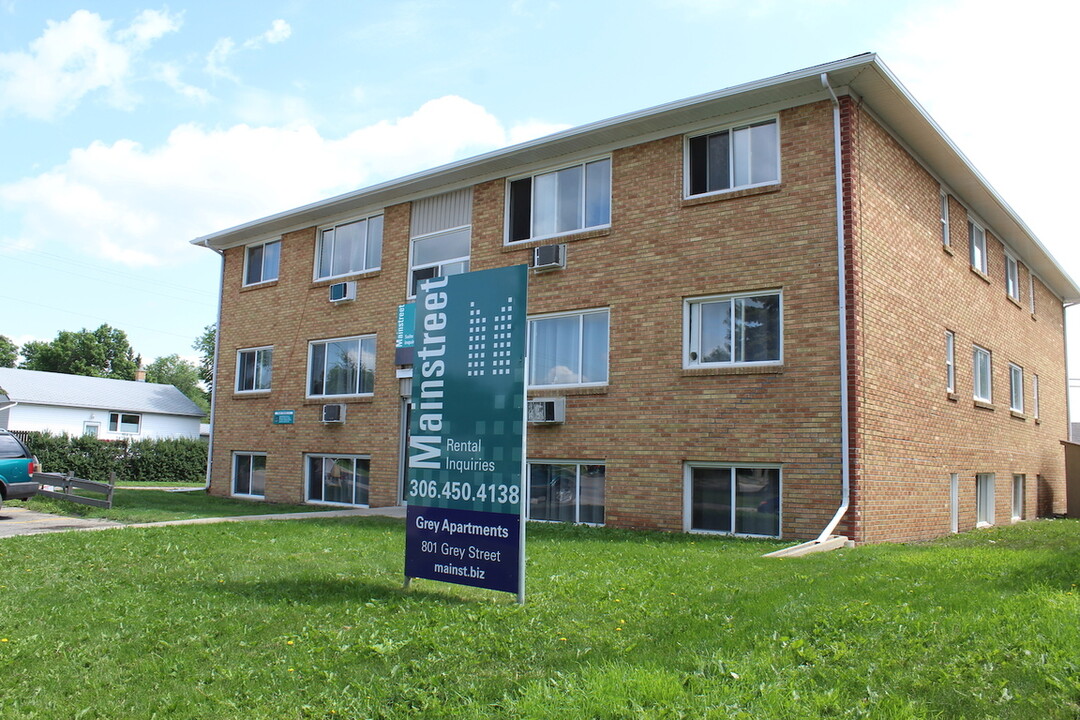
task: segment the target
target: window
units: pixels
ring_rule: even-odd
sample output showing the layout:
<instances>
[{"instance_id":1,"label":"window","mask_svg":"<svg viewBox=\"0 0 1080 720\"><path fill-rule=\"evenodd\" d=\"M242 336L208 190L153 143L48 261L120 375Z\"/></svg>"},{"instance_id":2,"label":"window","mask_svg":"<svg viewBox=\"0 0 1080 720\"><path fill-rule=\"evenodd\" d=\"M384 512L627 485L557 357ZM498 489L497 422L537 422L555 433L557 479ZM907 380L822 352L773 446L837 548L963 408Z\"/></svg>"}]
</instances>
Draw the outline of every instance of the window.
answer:
<instances>
[{"instance_id":1,"label":"window","mask_svg":"<svg viewBox=\"0 0 1080 720\"><path fill-rule=\"evenodd\" d=\"M956 388L955 383L955 334L950 331L945 331L946 351L946 369L947 393L954 393Z\"/></svg>"},{"instance_id":2,"label":"window","mask_svg":"<svg viewBox=\"0 0 1080 720\"><path fill-rule=\"evenodd\" d=\"M1007 295L1018 302L1020 297L1019 282L1019 275L1018 262L1013 256L1006 254L1005 260L1006 274L1005 279Z\"/></svg>"},{"instance_id":3,"label":"window","mask_svg":"<svg viewBox=\"0 0 1080 720\"><path fill-rule=\"evenodd\" d=\"M984 229L973 221L968 220L970 263L973 268L984 274L988 273L987 272L986 239Z\"/></svg>"},{"instance_id":4,"label":"window","mask_svg":"<svg viewBox=\"0 0 1080 720\"><path fill-rule=\"evenodd\" d=\"M691 196L775 183L779 181L779 153L778 122L773 119L762 122L689 138L687 142L687 194Z\"/></svg>"},{"instance_id":5,"label":"window","mask_svg":"<svg viewBox=\"0 0 1080 720\"><path fill-rule=\"evenodd\" d=\"M984 527L993 525L995 516L994 509L994 486L995 478L993 474L981 473L976 475L976 505L977 527Z\"/></svg>"},{"instance_id":6,"label":"window","mask_svg":"<svg viewBox=\"0 0 1080 720\"><path fill-rule=\"evenodd\" d=\"M600 385L608 382L608 347L609 311L604 309L529 318L529 372L528 383L530 387Z\"/></svg>"},{"instance_id":7,"label":"window","mask_svg":"<svg viewBox=\"0 0 1080 720\"><path fill-rule=\"evenodd\" d=\"M716 296L687 300L684 307L684 368L748 364L781 363L782 310L781 293L774 292L761 294Z\"/></svg>"},{"instance_id":8,"label":"window","mask_svg":"<svg viewBox=\"0 0 1080 720\"><path fill-rule=\"evenodd\" d=\"M310 346L308 397L372 394L373 390L375 362L375 336L362 336L312 342Z\"/></svg>"},{"instance_id":9,"label":"window","mask_svg":"<svg viewBox=\"0 0 1080 720\"><path fill-rule=\"evenodd\" d=\"M949 199L948 194L943 191L940 194L940 211L941 233L941 239L944 246L950 247L949 222Z\"/></svg>"},{"instance_id":10,"label":"window","mask_svg":"<svg viewBox=\"0 0 1080 720\"><path fill-rule=\"evenodd\" d=\"M139 414L132 414L115 412L110 414L109 425L109 431L114 433L133 434L138 434L140 431L141 417Z\"/></svg>"},{"instance_id":11,"label":"window","mask_svg":"<svg viewBox=\"0 0 1080 720\"><path fill-rule=\"evenodd\" d=\"M306 460L307 498L310 502L367 506L369 490L369 458L349 455L307 455Z\"/></svg>"},{"instance_id":12,"label":"window","mask_svg":"<svg viewBox=\"0 0 1080 720\"><path fill-rule=\"evenodd\" d=\"M244 286L272 281L278 279L281 242L277 240L261 244L249 246L246 248Z\"/></svg>"},{"instance_id":13,"label":"window","mask_svg":"<svg viewBox=\"0 0 1080 720\"><path fill-rule=\"evenodd\" d=\"M781 492L781 469L776 466L737 466L713 464L692 464L686 468L686 502L685 521L688 530L780 537Z\"/></svg>"},{"instance_id":14,"label":"window","mask_svg":"<svg viewBox=\"0 0 1080 720\"><path fill-rule=\"evenodd\" d=\"M412 263L410 296L415 296L420 282L427 279L469 272L471 228L467 227L413 239L411 243Z\"/></svg>"},{"instance_id":15,"label":"window","mask_svg":"<svg viewBox=\"0 0 1080 720\"><path fill-rule=\"evenodd\" d=\"M263 497L265 493L265 483L266 457L265 453L235 453L233 457L233 472L232 495Z\"/></svg>"},{"instance_id":16,"label":"window","mask_svg":"<svg viewBox=\"0 0 1080 720\"><path fill-rule=\"evenodd\" d=\"M974 378L973 395L975 400L989 403L992 402L992 376L991 352L978 346L974 346L973 353L973 372Z\"/></svg>"},{"instance_id":17,"label":"window","mask_svg":"<svg viewBox=\"0 0 1080 720\"><path fill-rule=\"evenodd\" d=\"M83 435L87 437L98 438L100 434L100 423L94 422L83 422Z\"/></svg>"},{"instance_id":18,"label":"window","mask_svg":"<svg viewBox=\"0 0 1080 720\"><path fill-rule=\"evenodd\" d=\"M1011 519L1014 521L1022 520L1024 516L1025 492L1025 475L1021 474L1014 474L1012 484L1012 504Z\"/></svg>"},{"instance_id":19,"label":"window","mask_svg":"<svg viewBox=\"0 0 1080 720\"><path fill-rule=\"evenodd\" d=\"M1039 419L1040 411L1039 382L1039 378L1037 374L1033 374L1032 379L1033 416L1037 420Z\"/></svg>"},{"instance_id":20,"label":"window","mask_svg":"<svg viewBox=\"0 0 1080 720\"><path fill-rule=\"evenodd\" d=\"M1036 310L1035 299L1035 280L1033 272L1029 271L1029 307L1031 315L1035 315Z\"/></svg>"},{"instance_id":21,"label":"window","mask_svg":"<svg viewBox=\"0 0 1080 720\"><path fill-rule=\"evenodd\" d=\"M1015 412L1020 413L1024 412L1024 397L1023 390L1024 386L1023 377L1023 370L1020 366L1010 363L1009 367L1010 383L1010 409Z\"/></svg>"},{"instance_id":22,"label":"window","mask_svg":"<svg viewBox=\"0 0 1080 720\"><path fill-rule=\"evenodd\" d=\"M272 347L265 347L238 351L237 355L236 392L270 391L272 375Z\"/></svg>"},{"instance_id":23,"label":"window","mask_svg":"<svg viewBox=\"0 0 1080 720\"><path fill-rule=\"evenodd\" d=\"M604 524L605 465L601 464L566 462L547 463L529 462L529 498L528 519L567 522L597 524Z\"/></svg>"},{"instance_id":24,"label":"window","mask_svg":"<svg viewBox=\"0 0 1080 720\"><path fill-rule=\"evenodd\" d=\"M950 531L953 533L959 533L959 476L957 472L950 474L950 483L949 487L950 497Z\"/></svg>"},{"instance_id":25,"label":"window","mask_svg":"<svg viewBox=\"0 0 1080 720\"><path fill-rule=\"evenodd\" d=\"M381 261L383 218L380 214L369 218L350 222L321 230L319 238L316 267L316 279L332 278L379 268Z\"/></svg>"},{"instance_id":26,"label":"window","mask_svg":"<svg viewBox=\"0 0 1080 720\"><path fill-rule=\"evenodd\" d=\"M609 225L611 204L611 160L606 158L511 181L509 185L509 242L515 242L552 236Z\"/></svg>"}]
</instances>

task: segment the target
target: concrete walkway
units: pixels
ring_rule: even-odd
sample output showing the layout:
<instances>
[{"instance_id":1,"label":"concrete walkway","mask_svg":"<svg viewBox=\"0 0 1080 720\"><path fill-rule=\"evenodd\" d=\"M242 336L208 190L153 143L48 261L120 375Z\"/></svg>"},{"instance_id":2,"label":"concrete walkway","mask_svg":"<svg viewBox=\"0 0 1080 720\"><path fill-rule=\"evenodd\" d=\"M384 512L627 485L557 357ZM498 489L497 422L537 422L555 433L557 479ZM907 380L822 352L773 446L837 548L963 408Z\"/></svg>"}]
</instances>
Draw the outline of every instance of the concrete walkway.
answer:
<instances>
[{"instance_id":1,"label":"concrete walkway","mask_svg":"<svg viewBox=\"0 0 1080 720\"><path fill-rule=\"evenodd\" d=\"M325 511L200 518L157 522L128 524L99 519L68 517L32 511L20 506L4 505L0 510L0 538L6 537L78 530L96 530L126 527L144 527L271 520L295 520L365 516L405 517L406 510L405 506L397 506L374 508L361 508Z\"/></svg>"}]
</instances>

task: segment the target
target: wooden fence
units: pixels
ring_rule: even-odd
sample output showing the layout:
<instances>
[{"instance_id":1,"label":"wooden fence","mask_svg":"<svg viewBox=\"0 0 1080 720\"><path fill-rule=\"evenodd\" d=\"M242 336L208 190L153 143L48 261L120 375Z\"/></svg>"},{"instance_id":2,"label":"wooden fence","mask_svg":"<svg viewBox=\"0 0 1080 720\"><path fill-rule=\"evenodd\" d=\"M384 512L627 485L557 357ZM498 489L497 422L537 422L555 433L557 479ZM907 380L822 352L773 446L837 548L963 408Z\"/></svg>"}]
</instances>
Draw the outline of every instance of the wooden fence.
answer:
<instances>
[{"instance_id":1,"label":"wooden fence","mask_svg":"<svg viewBox=\"0 0 1080 720\"><path fill-rule=\"evenodd\" d=\"M70 472L65 475L60 473L34 473L33 478L40 486L37 495L46 497L50 497L86 505L107 509L111 508L113 493L115 486L115 474L110 472L110 483L104 483L77 478ZM75 493L76 490L88 491L103 495L103 498L89 497ZM44 486L52 487L52 490L44 490Z\"/></svg>"}]
</instances>

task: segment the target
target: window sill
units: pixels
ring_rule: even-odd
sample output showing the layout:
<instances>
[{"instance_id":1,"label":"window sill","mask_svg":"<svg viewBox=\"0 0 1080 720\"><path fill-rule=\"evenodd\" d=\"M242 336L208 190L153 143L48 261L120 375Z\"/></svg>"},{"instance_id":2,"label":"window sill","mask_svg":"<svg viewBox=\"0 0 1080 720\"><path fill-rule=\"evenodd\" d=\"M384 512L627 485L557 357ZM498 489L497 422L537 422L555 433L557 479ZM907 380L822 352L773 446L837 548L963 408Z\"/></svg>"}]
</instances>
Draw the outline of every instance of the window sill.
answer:
<instances>
[{"instance_id":1,"label":"window sill","mask_svg":"<svg viewBox=\"0 0 1080 720\"><path fill-rule=\"evenodd\" d=\"M538 239L530 239L515 241L506 241L502 248L502 252L509 252L526 248L530 249L541 246L580 241L610 235L611 231L611 225L598 228L572 232L560 235L550 236Z\"/></svg>"},{"instance_id":2,"label":"window sill","mask_svg":"<svg viewBox=\"0 0 1080 720\"><path fill-rule=\"evenodd\" d=\"M780 192L783 188L783 183L779 182L774 184L719 192L713 194L684 197L681 204L684 208L747 197Z\"/></svg>"},{"instance_id":3,"label":"window sill","mask_svg":"<svg viewBox=\"0 0 1080 720\"><path fill-rule=\"evenodd\" d=\"M991 284L991 280L988 275L979 269L973 266L969 266L970 271L989 285Z\"/></svg>"},{"instance_id":4,"label":"window sill","mask_svg":"<svg viewBox=\"0 0 1080 720\"><path fill-rule=\"evenodd\" d=\"M946 396L948 401L956 402L959 400L959 396L954 392L947 392Z\"/></svg>"},{"instance_id":5,"label":"window sill","mask_svg":"<svg viewBox=\"0 0 1080 720\"><path fill-rule=\"evenodd\" d=\"M232 399L237 400L247 400L262 399L270 397L272 393L272 390L264 390L262 391L248 391L244 392L238 391L234 391L232 395Z\"/></svg>"},{"instance_id":6,"label":"window sill","mask_svg":"<svg viewBox=\"0 0 1080 720\"><path fill-rule=\"evenodd\" d=\"M951 256L955 256L955 252L950 245L946 244L942 244L942 249L947 255Z\"/></svg>"},{"instance_id":7,"label":"window sill","mask_svg":"<svg viewBox=\"0 0 1080 720\"><path fill-rule=\"evenodd\" d=\"M1019 299L1007 294L1008 300L1018 308L1023 309Z\"/></svg>"},{"instance_id":8,"label":"window sill","mask_svg":"<svg viewBox=\"0 0 1080 720\"><path fill-rule=\"evenodd\" d=\"M1010 410L1010 416L1013 418L1018 419L1022 421L1027 421L1027 416L1023 412L1019 412L1014 410Z\"/></svg>"},{"instance_id":9,"label":"window sill","mask_svg":"<svg viewBox=\"0 0 1080 720\"><path fill-rule=\"evenodd\" d=\"M683 377L726 375L745 375L768 374L783 374L785 367L781 364L775 365L762 365L742 366L720 367L705 367L683 368L681 373Z\"/></svg>"},{"instance_id":10,"label":"window sill","mask_svg":"<svg viewBox=\"0 0 1080 720\"><path fill-rule=\"evenodd\" d=\"M996 410L993 404L988 402L977 399L973 401L975 408L992 411Z\"/></svg>"},{"instance_id":11,"label":"window sill","mask_svg":"<svg viewBox=\"0 0 1080 720\"><path fill-rule=\"evenodd\" d=\"M241 286L239 290L241 293L259 290L277 286L279 281L275 279L275 280L254 284Z\"/></svg>"},{"instance_id":12,"label":"window sill","mask_svg":"<svg viewBox=\"0 0 1080 720\"><path fill-rule=\"evenodd\" d=\"M313 288L327 287L333 284L354 280L376 277L381 273L381 268L340 276L336 276L332 278L325 278L313 280L311 286Z\"/></svg>"},{"instance_id":13,"label":"window sill","mask_svg":"<svg viewBox=\"0 0 1080 720\"><path fill-rule=\"evenodd\" d=\"M604 395L608 393L608 385L603 386L577 387L556 387L548 388L543 386L535 387L528 387L527 392L529 399L552 396L575 396L598 395Z\"/></svg>"},{"instance_id":14,"label":"window sill","mask_svg":"<svg viewBox=\"0 0 1080 720\"><path fill-rule=\"evenodd\" d=\"M374 394L359 396L330 396L318 398L307 397L304 402L305 405L341 404L372 403L374 400Z\"/></svg>"}]
</instances>

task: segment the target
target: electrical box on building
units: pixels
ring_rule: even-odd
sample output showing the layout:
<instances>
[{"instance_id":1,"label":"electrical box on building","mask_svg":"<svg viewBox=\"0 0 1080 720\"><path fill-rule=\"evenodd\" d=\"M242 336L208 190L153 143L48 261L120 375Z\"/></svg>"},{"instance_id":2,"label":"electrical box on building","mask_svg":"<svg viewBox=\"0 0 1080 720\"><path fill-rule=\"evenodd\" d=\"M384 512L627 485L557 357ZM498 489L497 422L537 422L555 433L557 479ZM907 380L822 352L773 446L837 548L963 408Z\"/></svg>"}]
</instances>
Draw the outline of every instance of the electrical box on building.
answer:
<instances>
[{"instance_id":1,"label":"electrical box on building","mask_svg":"<svg viewBox=\"0 0 1080 720\"><path fill-rule=\"evenodd\" d=\"M332 423L345 423L346 408L344 404L337 403L335 404L326 404L322 406L322 422L327 424Z\"/></svg>"},{"instance_id":2,"label":"electrical box on building","mask_svg":"<svg viewBox=\"0 0 1080 720\"><path fill-rule=\"evenodd\" d=\"M330 302L335 303L355 300L356 296L356 285L355 281L346 281L333 284L329 286L329 298Z\"/></svg>"},{"instance_id":3,"label":"electrical box on building","mask_svg":"<svg viewBox=\"0 0 1080 720\"><path fill-rule=\"evenodd\" d=\"M566 244L555 244L553 245L544 245L533 248L532 259L531 266L534 272L544 272L552 270L563 269L566 265Z\"/></svg>"},{"instance_id":4,"label":"electrical box on building","mask_svg":"<svg viewBox=\"0 0 1080 720\"><path fill-rule=\"evenodd\" d=\"M553 424L565 422L565 397L554 397L550 398L538 398L527 400L527 421L536 424Z\"/></svg>"}]
</instances>

